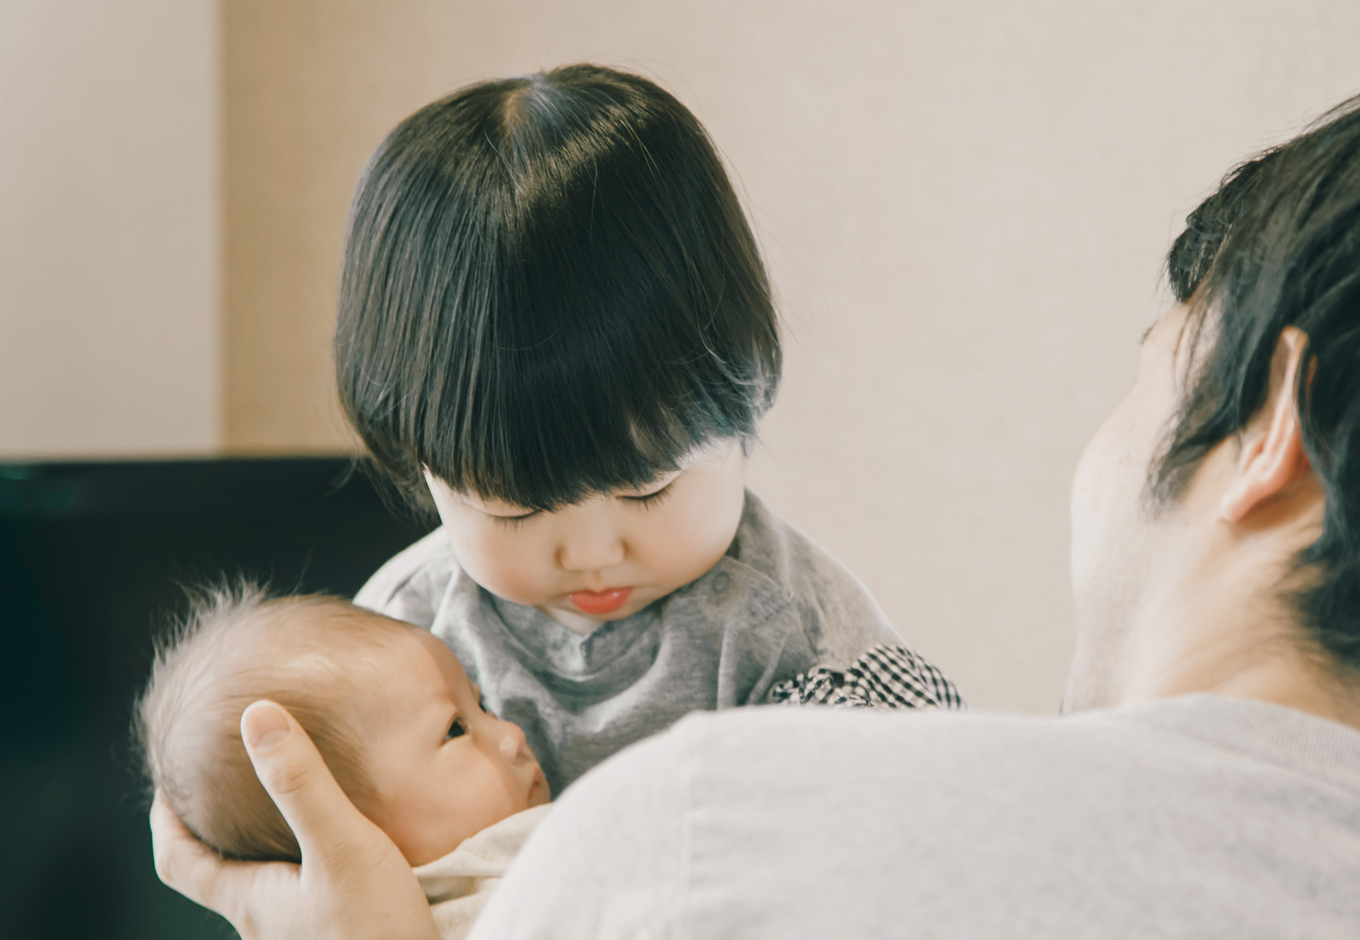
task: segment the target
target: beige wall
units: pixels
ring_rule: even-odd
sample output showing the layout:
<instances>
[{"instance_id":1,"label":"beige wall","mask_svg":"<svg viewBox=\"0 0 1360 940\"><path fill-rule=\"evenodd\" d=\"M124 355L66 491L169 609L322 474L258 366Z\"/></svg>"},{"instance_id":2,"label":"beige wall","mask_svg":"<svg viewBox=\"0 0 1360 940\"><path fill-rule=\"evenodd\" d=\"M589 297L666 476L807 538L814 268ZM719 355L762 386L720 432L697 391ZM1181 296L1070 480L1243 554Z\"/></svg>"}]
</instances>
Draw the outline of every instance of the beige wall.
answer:
<instances>
[{"instance_id":1,"label":"beige wall","mask_svg":"<svg viewBox=\"0 0 1360 940\"><path fill-rule=\"evenodd\" d=\"M402 115L470 80L588 59L652 74L697 112L730 160L767 255L787 322L787 381L749 473L756 489L861 574L907 637L944 665L977 706L1050 711L1057 705L1072 641L1066 567L1068 477L1084 442L1129 381L1138 335L1161 308L1160 259L1181 218L1234 160L1297 129L1302 118L1360 88L1360 6L1343 0L1150 0L1093 4L1084 0L824 3L807 0L673 0L669 3L405 0L225 0L221 8L225 307L221 343L214 346L215 232L213 21L209 2L8 0L0 9L0 227L0 453L125 453L169 449L330 450L349 442L333 407L328 354L342 224L351 189L367 154ZM214 425L218 390L224 390L225 424Z\"/></svg>"},{"instance_id":2,"label":"beige wall","mask_svg":"<svg viewBox=\"0 0 1360 940\"><path fill-rule=\"evenodd\" d=\"M201 451L218 445L221 392L217 270L219 257L217 9L213 0L3 0L0 4L0 403L0 457L111 455Z\"/></svg>"}]
</instances>

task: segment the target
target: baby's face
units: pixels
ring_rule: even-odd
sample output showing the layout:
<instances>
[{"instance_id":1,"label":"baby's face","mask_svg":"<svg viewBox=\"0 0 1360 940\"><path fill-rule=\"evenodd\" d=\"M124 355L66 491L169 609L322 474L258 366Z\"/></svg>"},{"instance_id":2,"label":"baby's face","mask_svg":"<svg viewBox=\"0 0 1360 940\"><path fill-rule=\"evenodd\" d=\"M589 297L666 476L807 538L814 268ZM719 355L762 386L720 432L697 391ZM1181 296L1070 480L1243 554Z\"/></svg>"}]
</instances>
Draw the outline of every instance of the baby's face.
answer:
<instances>
[{"instance_id":1,"label":"baby's face","mask_svg":"<svg viewBox=\"0 0 1360 940\"><path fill-rule=\"evenodd\" d=\"M465 839L514 814L550 801L548 784L519 727L482 711L479 693L452 652L430 633L412 626L387 646L365 653L364 687L379 690L372 708L367 701L355 721L375 790L374 799L362 801L359 808L391 838L413 867L449 854Z\"/></svg>"},{"instance_id":2,"label":"baby's face","mask_svg":"<svg viewBox=\"0 0 1360 940\"><path fill-rule=\"evenodd\" d=\"M744 508L744 455L739 442L728 439L698 453L676 473L667 474L640 491L603 494L548 514L456 492L427 472L426 479L459 563L473 580L495 595L536 609L579 633L588 633L602 622L627 617L702 575L724 555L733 540Z\"/></svg>"}]
</instances>

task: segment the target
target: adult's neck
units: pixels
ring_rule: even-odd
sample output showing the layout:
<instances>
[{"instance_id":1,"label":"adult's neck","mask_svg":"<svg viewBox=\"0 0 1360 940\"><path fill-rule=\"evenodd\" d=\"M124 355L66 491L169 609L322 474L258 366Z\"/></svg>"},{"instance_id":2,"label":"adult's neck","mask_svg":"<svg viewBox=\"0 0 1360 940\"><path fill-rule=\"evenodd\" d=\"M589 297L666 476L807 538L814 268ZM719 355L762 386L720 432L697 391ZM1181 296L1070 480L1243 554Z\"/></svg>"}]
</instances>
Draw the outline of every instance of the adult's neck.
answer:
<instances>
[{"instance_id":1,"label":"adult's neck","mask_svg":"<svg viewBox=\"0 0 1360 940\"><path fill-rule=\"evenodd\" d=\"M1120 662L1117 703L1205 693L1273 703L1360 728L1360 686L1342 677L1331 657L1311 640L1290 597L1315 574L1296 567L1297 554L1321 534L1322 494L1315 486L1300 485L1246 525L1231 525L1209 516L1181 520L1161 557L1150 588L1134 615Z\"/></svg>"}]
</instances>

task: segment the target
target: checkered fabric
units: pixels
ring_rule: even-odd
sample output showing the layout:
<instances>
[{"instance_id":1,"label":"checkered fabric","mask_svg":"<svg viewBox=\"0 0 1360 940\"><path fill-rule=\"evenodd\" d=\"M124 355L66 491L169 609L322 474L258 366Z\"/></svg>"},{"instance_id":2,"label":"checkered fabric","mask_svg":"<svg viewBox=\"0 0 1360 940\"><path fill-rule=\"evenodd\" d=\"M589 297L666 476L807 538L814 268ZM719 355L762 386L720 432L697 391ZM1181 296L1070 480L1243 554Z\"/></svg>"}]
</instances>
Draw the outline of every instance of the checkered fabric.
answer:
<instances>
[{"instance_id":1,"label":"checkered fabric","mask_svg":"<svg viewBox=\"0 0 1360 940\"><path fill-rule=\"evenodd\" d=\"M843 671L820 667L772 687L769 701L793 705L811 704L888 709L913 708L935 708L961 710L967 708L953 683L938 669L907 647L879 645L872 648Z\"/></svg>"}]
</instances>

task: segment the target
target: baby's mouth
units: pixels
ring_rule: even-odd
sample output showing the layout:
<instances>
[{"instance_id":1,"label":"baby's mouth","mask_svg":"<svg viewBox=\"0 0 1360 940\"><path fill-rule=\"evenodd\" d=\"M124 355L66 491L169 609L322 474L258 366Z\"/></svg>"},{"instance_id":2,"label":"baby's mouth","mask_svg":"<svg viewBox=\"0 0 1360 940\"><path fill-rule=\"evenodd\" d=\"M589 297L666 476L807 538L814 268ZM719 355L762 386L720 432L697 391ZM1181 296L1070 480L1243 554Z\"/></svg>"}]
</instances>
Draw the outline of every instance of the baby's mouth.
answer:
<instances>
[{"instance_id":1,"label":"baby's mouth","mask_svg":"<svg viewBox=\"0 0 1360 940\"><path fill-rule=\"evenodd\" d=\"M598 592L590 591L579 591L568 594L568 598L577 609L588 615L605 615L621 609L627 602L633 590L631 586Z\"/></svg>"},{"instance_id":2,"label":"baby's mouth","mask_svg":"<svg viewBox=\"0 0 1360 940\"><path fill-rule=\"evenodd\" d=\"M544 803L551 801L551 794L544 774L540 768L536 767L534 773L529 790L528 796L531 801L535 795L541 796Z\"/></svg>"}]
</instances>

